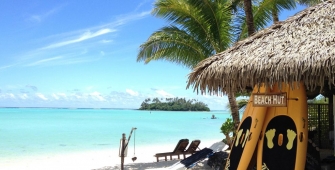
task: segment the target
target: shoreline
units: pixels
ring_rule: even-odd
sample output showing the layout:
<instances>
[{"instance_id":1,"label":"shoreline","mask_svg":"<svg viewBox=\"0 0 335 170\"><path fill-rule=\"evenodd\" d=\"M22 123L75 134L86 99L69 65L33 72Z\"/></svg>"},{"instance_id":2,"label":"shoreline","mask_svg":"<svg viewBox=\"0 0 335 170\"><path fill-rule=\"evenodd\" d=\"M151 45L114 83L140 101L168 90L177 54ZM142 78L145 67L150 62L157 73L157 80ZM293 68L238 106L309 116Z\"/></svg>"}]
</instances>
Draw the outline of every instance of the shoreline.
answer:
<instances>
[{"instance_id":1,"label":"shoreline","mask_svg":"<svg viewBox=\"0 0 335 170\"><path fill-rule=\"evenodd\" d=\"M13 159L0 158L0 169L5 170L15 170L19 169L26 170L32 170L47 169L51 170L55 169L70 170L76 169L85 170L93 170L91 169L100 170L114 170L113 168L119 169L121 163L121 159L118 155L119 149L106 149L108 150L94 151L76 152L64 154L52 154L40 156L35 156L19 159L11 158ZM128 148L128 154L124 161L125 169L129 169L137 170L149 168L161 168L170 166L179 161L177 160L172 160L156 162L156 157L155 159L154 154L164 152L171 152L177 144L177 140L175 143L169 144L163 144L159 145L157 144L150 146L137 146L135 150L135 155L138 159L134 162L130 159L134 156L134 152L133 148ZM209 147L213 144L221 140L216 140L208 139L210 140L200 139L201 141L199 148L202 149L206 147Z\"/></svg>"}]
</instances>

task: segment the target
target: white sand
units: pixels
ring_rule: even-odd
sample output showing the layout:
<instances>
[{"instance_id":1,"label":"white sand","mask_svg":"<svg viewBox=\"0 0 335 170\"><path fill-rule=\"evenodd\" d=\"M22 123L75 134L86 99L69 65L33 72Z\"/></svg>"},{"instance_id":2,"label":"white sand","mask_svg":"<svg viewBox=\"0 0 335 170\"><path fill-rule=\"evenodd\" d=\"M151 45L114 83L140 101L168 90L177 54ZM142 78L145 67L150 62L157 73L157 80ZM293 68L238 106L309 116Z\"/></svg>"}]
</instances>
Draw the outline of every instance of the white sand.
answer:
<instances>
[{"instance_id":1,"label":"white sand","mask_svg":"<svg viewBox=\"0 0 335 170\"><path fill-rule=\"evenodd\" d=\"M3 170L46 170L44 169L53 170L81 170L104 169L114 170L119 169L121 163L121 159L118 155L118 150L105 150L103 151L96 151L79 153L67 154L52 155L42 156L36 156L27 158L19 159L12 159L12 160L0 158L0 169ZM125 159L124 166L126 170L143 170L148 169L168 167L181 160L176 160L168 161L160 160L160 162L156 162L156 159L153 155L156 153L164 152L168 152L172 151L175 147L177 140L176 143L165 145L156 145L148 147L136 147L136 154L137 160L133 163L131 159L134 155L134 151L133 148L129 148L128 155ZM200 148L210 147L214 143L219 141L209 141L201 140ZM209 165L208 167L203 161L196 166L191 169L210 169Z\"/></svg>"}]
</instances>

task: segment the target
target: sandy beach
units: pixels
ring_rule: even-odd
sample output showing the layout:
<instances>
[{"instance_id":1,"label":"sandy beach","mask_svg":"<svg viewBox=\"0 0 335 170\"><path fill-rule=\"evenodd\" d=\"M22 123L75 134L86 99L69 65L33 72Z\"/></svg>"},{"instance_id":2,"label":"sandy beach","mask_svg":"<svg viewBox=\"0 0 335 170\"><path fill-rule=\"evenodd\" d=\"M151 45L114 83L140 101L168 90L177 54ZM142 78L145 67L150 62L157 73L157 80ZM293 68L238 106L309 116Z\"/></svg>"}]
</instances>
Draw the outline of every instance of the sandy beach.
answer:
<instances>
[{"instance_id":1,"label":"sandy beach","mask_svg":"<svg viewBox=\"0 0 335 170\"><path fill-rule=\"evenodd\" d=\"M178 162L179 160L173 160L171 161L161 162L157 162L139 163L134 163L125 165L124 168L126 170L163 170ZM211 170L212 168L207 165L207 159L200 161L198 164L190 169L194 170ZM120 166L114 166L112 167L105 167L97 169L94 170L120 170Z\"/></svg>"},{"instance_id":2,"label":"sandy beach","mask_svg":"<svg viewBox=\"0 0 335 170\"><path fill-rule=\"evenodd\" d=\"M72 170L76 169L81 170L116 170L120 169L121 159L118 155L119 150L105 150L101 151L94 151L77 153L48 155L34 156L28 158L24 158L14 159L8 160L8 159L0 161L0 166L2 170L40 170L44 169L53 170L59 169L66 170ZM165 152L169 152L173 150L175 146L174 142L173 144L161 145L155 145L148 147L142 147L140 146L136 148L135 153L137 159L134 163L131 159L134 155L134 150L129 148L127 156L124 163L125 170L137 170L154 169L168 167L181 160L175 160L177 159L166 161L162 160L158 163L153 155L156 153ZM211 146L220 140L212 141L201 140L201 144L199 146L200 149ZM210 169L210 167L206 164L206 160L205 160L198 163L193 169Z\"/></svg>"}]
</instances>

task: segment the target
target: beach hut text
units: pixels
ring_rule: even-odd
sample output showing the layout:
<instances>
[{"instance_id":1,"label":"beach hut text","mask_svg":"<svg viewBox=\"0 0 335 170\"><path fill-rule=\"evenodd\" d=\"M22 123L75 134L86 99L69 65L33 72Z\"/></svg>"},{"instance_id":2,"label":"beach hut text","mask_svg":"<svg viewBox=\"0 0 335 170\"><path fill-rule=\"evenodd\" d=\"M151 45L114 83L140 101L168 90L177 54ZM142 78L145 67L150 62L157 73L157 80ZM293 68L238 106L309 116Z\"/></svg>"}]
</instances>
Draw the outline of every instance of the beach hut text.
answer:
<instances>
[{"instance_id":1,"label":"beach hut text","mask_svg":"<svg viewBox=\"0 0 335 170\"><path fill-rule=\"evenodd\" d=\"M287 94L285 93L271 93L273 94L265 93L254 93L253 96L253 106L256 107L267 107L271 106L278 107L286 107L287 105Z\"/></svg>"}]
</instances>

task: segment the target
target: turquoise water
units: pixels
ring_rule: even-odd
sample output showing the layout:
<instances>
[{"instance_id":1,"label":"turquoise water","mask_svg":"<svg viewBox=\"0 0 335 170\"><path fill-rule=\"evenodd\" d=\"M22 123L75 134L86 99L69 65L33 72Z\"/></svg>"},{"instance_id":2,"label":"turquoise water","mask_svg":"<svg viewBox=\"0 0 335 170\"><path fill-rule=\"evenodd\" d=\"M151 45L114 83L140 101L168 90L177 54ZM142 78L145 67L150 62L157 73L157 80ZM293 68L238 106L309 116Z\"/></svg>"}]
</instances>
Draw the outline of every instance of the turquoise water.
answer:
<instances>
[{"instance_id":1,"label":"turquoise water","mask_svg":"<svg viewBox=\"0 0 335 170\"><path fill-rule=\"evenodd\" d=\"M83 151L88 151L119 148L119 144L123 133L125 133L127 138L132 127L136 127L135 135L132 135L131 142L135 141L136 146L148 146L154 144L160 143L164 144L169 143L175 143L182 138L188 138L189 140L200 139L220 140L223 139L223 135L220 131L221 124L231 115L225 111L197 112L140 111L136 110L108 109L58 109L36 108L0 108L0 158L14 158L55 153L67 153ZM210 119L213 113L219 119Z\"/></svg>"}]
</instances>

